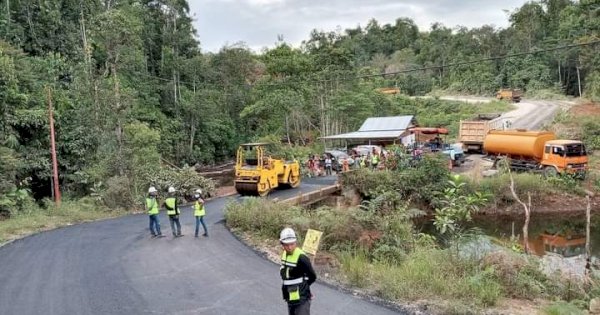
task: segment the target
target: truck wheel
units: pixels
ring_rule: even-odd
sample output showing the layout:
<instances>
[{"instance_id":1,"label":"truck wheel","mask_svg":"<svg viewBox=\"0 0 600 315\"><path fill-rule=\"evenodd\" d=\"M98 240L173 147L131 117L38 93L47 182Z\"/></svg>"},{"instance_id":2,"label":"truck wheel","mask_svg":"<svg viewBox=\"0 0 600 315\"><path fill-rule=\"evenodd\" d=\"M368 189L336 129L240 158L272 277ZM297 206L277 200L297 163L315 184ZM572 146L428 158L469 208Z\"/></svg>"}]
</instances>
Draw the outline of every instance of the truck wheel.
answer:
<instances>
[{"instance_id":1,"label":"truck wheel","mask_svg":"<svg viewBox=\"0 0 600 315\"><path fill-rule=\"evenodd\" d=\"M548 178L550 177L554 177L558 175L558 173L555 167L551 166L545 166L543 170L544 176Z\"/></svg>"}]
</instances>

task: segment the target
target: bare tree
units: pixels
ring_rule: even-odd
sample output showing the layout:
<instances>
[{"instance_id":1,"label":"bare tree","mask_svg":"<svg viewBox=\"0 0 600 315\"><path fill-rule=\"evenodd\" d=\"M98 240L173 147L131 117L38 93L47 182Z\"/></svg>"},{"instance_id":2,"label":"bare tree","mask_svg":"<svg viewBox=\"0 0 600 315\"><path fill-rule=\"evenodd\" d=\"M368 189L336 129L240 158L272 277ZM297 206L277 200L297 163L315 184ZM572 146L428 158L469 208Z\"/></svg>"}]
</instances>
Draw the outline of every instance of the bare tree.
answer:
<instances>
[{"instance_id":1,"label":"bare tree","mask_svg":"<svg viewBox=\"0 0 600 315\"><path fill-rule=\"evenodd\" d=\"M514 179L512 173L509 168L510 185L510 189L513 197L524 209L525 213L525 222L523 226L523 240L525 253L529 254L530 252L529 244L528 239L528 228L530 220L531 202L531 196L530 192L527 193L528 197L528 205L520 199L516 192L515 187Z\"/></svg>"}]
</instances>

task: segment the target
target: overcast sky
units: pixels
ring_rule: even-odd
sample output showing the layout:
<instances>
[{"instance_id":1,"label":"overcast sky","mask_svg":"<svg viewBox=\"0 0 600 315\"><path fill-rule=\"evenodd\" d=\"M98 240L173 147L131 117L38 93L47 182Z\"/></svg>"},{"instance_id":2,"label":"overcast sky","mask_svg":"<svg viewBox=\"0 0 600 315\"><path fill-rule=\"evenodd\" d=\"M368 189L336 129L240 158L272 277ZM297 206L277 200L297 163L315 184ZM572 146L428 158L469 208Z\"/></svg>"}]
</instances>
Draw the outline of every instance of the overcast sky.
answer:
<instances>
[{"instance_id":1,"label":"overcast sky","mask_svg":"<svg viewBox=\"0 0 600 315\"><path fill-rule=\"evenodd\" d=\"M505 28L508 24L508 15L505 10L512 12L526 2L526 0L356 0L189 0L191 12L203 51L218 52L221 47L239 42L243 42L249 47L258 52L264 47L273 47L277 40L278 35L283 35L284 40L297 48L302 40L308 39L311 29L317 29L327 31L365 26L372 17L378 20L380 24L393 23L398 17L409 17L416 23L420 30L428 30L433 22L440 22L449 27L460 25L474 27L489 24Z\"/></svg>"}]
</instances>

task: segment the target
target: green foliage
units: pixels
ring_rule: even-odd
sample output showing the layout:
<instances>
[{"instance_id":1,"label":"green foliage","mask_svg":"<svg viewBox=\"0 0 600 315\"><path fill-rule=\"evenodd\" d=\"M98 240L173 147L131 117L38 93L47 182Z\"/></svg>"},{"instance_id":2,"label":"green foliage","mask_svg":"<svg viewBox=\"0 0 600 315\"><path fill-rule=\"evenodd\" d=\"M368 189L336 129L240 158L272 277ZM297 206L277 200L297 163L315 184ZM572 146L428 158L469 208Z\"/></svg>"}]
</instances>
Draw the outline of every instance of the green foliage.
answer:
<instances>
[{"instance_id":1,"label":"green foliage","mask_svg":"<svg viewBox=\"0 0 600 315\"><path fill-rule=\"evenodd\" d=\"M484 195L478 192L471 194L465 193L465 189L466 183L462 181L460 175L454 175L448 182L448 187L445 188L440 198L436 203L439 204L435 211L434 225L441 234L453 234L458 233L461 229L462 224L471 221L473 213L477 212L480 206L486 203L487 199Z\"/></svg>"},{"instance_id":2,"label":"green foliage","mask_svg":"<svg viewBox=\"0 0 600 315\"><path fill-rule=\"evenodd\" d=\"M340 261L342 270L347 278L348 283L353 286L361 288L367 286L370 281L370 264L366 254L363 251L359 250L353 253L349 252L342 252L339 256Z\"/></svg>"},{"instance_id":3,"label":"green foliage","mask_svg":"<svg viewBox=\"0 0 600 315\"><path fill-rule=\"evenodd\" d=\"M558 301L544 307L543 310L544 314L549 315L582 315L586 313L575 305L567 302L562 301Z\"/></svg>"},{"instance_id":4,"label":"green foliage","mask_svg":"<svg viewBox=\"0 0 600 315\"><path fill-rule=\"evenodd\" d=\"M266 238L275 238L283 228L289 225L288 219L294 217L302 217L301 210L297 208L287 206L272 202L266 202L259 198L250 198L243 203L232 202L227 204L225 212L225 216L228 226L245 231L255 233ZM300 229L295 232L299 233Z\"/></svg>"},{"instance_id":5,"label":"green foliage","mask_svg":"<svg viewBox=\"0 0 600 315\"><path fill-rule=\"evenodd\" d=\"M586 145L587 150L600 150L600 122L593 118L589 117L589 118L583 120L582 127L582 139Z\"/></svg>"},{"instance_id":6,"label":"green foliage","mask_svg":"<svg viewBox=\"0 0 600 315\"><path fill-rule=\"evenodd\" d=\"M449 175L447 167L447 163L443 156L439 155L433 155L431 156L426 156L418 163L414 167L392 171L388 170L384 171L373 171L366 169L360 169L355 171L342 174L340 178L340 183L346 187L353 187L362 195L368 198L372 198L384 192L391 191L398 193L400 198L408 199L409 198L413 201L427 205L433 200L436 193L443 190Z\"/></svg>"},{"instance_id":7,"label":"green foliage","mask_svg":"<svg viewBox=\"0 0 600 315\"><path fill-rule=\"evenodd\" d=\"M394 299L408 299L413 300L429 298L459 299L469 304L473 302L481 306L493 306L503 294L503 290L492 270L480 270L471 262L458 259L445 250L433 249L418 249L407 256L403 262L397 265L383 264L373 264L373 278L378 285L377 291L384 297Z\"/></svg>"}]
</instances>

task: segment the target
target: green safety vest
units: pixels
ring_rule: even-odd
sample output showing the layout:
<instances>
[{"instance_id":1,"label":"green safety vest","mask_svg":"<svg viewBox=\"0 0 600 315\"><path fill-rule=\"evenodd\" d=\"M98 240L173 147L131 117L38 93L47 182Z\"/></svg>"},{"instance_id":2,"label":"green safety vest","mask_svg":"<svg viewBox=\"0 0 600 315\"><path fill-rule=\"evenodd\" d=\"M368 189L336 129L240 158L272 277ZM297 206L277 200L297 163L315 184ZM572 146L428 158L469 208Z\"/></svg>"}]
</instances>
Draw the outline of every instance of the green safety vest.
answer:
<instances>
[{"instance_id":1,"label":"green safety vest","mask_svg":"<svg viewBox=\"0 0 600 315\"><path fill-rule=\"evenodd\" d=\"M377 155L373 155L372 158L372 164L378 164L379 162L379 156Z\"/></svg>"},{"instance_id":2,"label":"green safety vest","mask_svg":"<svg viewBox=\"0 0 600 315\"><path fill-rule=\"evenodd\" d=\"M205 215L205 211L204 204L203 204L198 201L196 201L194 205L195 212L194 213L195 216L203 216Z\"/></svg>"},{"instance_id":3,"label":"green safety vest","mask_svg":"<svg viewBox=\"0 0 600 315\"><path fill-rule=\"evenodd\" d=\"M159 214L159 209L158 204L156 198L146 198L146 209L148 210L148 214L151 215Z\"/></svg>"},{"instance_id":4,"label":"green safety vest","mask_svg":"<svg viewBox=\"0 0 600 315\"><path fill-rule=\"evenodd\" d=\"M299 248L296 248L293 253L289 256L284 250L281 258L281 269L285 269L283 283L284 288L286 289L289 295L289 302L294 302L300 300L300 285L307 280L305 277L290 279L290 270L296 267L299 259L300 255L305 253Z\"/></svg>"},{"instance_id":5,"label":"green safety vest","mask_svg":"<svg viewBox=\"0 0 600 315\"><path fill-rule=\"evenodd\" d=\"M165 200L165 205L167 209L167 214L170 215L178 215L180 212L178 208L176 208L176 198L174 197L170 197Z\"/></svg>"}]
</instances>

